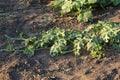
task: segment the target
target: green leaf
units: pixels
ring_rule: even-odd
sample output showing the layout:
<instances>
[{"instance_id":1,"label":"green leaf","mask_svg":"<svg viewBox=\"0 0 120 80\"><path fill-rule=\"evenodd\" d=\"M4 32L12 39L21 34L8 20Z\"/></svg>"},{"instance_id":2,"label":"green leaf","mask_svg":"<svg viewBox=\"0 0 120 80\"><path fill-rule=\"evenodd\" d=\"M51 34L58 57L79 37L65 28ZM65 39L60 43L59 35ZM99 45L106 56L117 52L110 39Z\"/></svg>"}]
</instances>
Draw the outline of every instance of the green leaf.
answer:
<instances>
[{"instance_id":1,"label":"green leaf","mask_svg":"<svg viewBox=\"0 0 120 80\"><path fill-rule=\"evenodd\" d=\"M96 0L88 0L88 3L91 4L96 3L98 1Z\"/></svg>"},{"instance_id":2,"label":"green leaf","mask_svg":"<svg viewBox=\"0 0 120 80\"><path fill-rule=\"evenodd\" d=\"M66 50L67 45L66 47L67 43L66 40L63 38L58 38L58 40L56 40L56 42L51 46L50 51L50 55L54 57L55 56L59 54L60 52L60 54L65 53L62 51Z\"/></svg>"},{"instance_id":3,"label":"green leaf","mask_svg":"<svg viewBox=\"0 0 120 80\"><path fill-rule=\"evenodd\" d=\"M24 54L32 54L33 56L34 52L34 46L32 45L31 45L27 46L28 47L24 50Z\"/></svg>"},{"instance_id":4,"label":"green leaf","mask_svg":"<svg viewBox=\"0 0 120 80\"><path fill-rule=\"evenodd\" d=\"M120 30L120 28L118 27L116 27L114 26L118 26L112 23L106 22L107 23L102 22L104 23L100 22L98 23L101 24L102 24L103 28L100 30L99 35L102 40L107 43L110 41L111 42L113 42L115 37L117 36L117 35Z\"/></svg>"},{"instance_id":5,"label":"green leaf","mask_svg":"<svg viewBox=\"0 0 120 80\"><path fill-rule=\"evenodd\" d=\"M23 39L23 32L21 32L20 35L20 39Z\"/></svg>"},{"instance_id":6,"label":"green leaf","mask_svg":"<svg viewBox=\"0 0 120 80\"><path fill-rule=\"evenodd\" d=\"M57 8L62 6L64 2L64 0L55 0L53 4L54 7Z\"/></svg>"},{"instance_id":7,"label":"green leaf","mask_svg":"<svg viewBox=\"0 0 120 80\"><path fill-rule=\"evenodd\" d=\"M84 22L93 21L93 16L91 11L89 10L84 10L77 16L77 20L80 21Z\"/></svg>"},{"instance_id":8,"label":"green leaf","mask_svg":"<svg viewBox=\"0 0 120 80\"><path fill-rule=\"evenodd\" d=\"M65 1L61 8L62 10L61 9L61 14L63 14L67 13L71 11L73 7L72 0L65 0Z\"/></svg>"},{"instance_id":9,"label":"green leaf","mask_svg":"<svg viewBox=\"0 0 120 80\"><path fill-rule=\"evenodd\" d=\"M105 56L106 54L104 52L100 51L96 52L96 51L91 50L90 54L95 58L100 58Z\"/></svg>"},{"instance_id":10,"label":"green leaf","mask_svg":"<svg viewBox=\"0 0 120 80\"><path fill-rule=\"evenodd\" d=\"M10 52L13 51L14 51L14 49L13 45L9 44L8 45L6 48L6 50Z\"/></svg>"},{"instance_id":11,"label":"green leaf","mask_svg":"<svg viewBox=\"0 0 120 80\"><path fill-rule=\"evenodd\" d=\"M28 45L35 42L36 40L36 38L35 37L31 37L24 40L26 41L24 42L26 47Z\"/></svg>"},{"instance_id":12,"label":"green leaf","mask_svg":"<svg viewBox=\"0 0 120 80\"><path fill-rule=\"evenodd\" d=\"M83 6L86 2L86 0L74 0L74 2L73 3L76 8L79 8Z\"/></svg>"},{"instance_id":13,"label":"green leaf","mask_svg":"<svg viewBox=\"0 0 120 80\"><path fill-rule=\"evenodd\" d=\"M80 55L80 51L84 46L84 41L83 43L84 40L82 38L78 37L79 38L75 39L73 43L74 47L73 51L75 55L78 55L76 56ZM82 37L82 36L81 35L81 37Z\"/></svg>"},{"instance_id":14,"label":"green leaf","mask_svg":"<svg viewBox=\"0 0 120 80\"><path fill-rule=\"evenodd\" d=\"M120 0L112 0L112 1L115 6L119 4L120 4Z\"/></svg>"}]
</instances>

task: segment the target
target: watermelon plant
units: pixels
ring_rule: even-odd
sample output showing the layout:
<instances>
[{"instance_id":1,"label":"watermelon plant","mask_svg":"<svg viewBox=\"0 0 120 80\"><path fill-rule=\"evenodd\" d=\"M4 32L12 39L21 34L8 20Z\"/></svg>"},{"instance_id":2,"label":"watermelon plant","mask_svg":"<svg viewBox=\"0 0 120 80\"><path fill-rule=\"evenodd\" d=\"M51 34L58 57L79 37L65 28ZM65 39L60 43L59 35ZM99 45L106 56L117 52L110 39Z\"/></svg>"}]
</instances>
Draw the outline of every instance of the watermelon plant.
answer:
<instances>
[{"instance_id":1,"label":"watermelon plant","mask_svg":"<svg viewBox=\"0 0 120 80\"><path fill-rule=\"evenodd\" d=\"M119 4L120 4L120 0L55 0L53 4L54 7L56 8L60 8L60 12L62 16L63 15L67 13L74 12L76 13L74 14L77 18L78 21L86 22L91 21L93 21L93 13L92 15L93 8L100 7L102 7L104 9L105 6L112 4L115 6Z\"/></svg>"},{"instance_id":2,"label":"watermelon plant","mask_svg":"<svg viewBox=\"0 0 120 80\"><path fill-rule=\"evenodd\" d=\"M106 55L105 50L108 45L109 46L113 47L115 50L120 51L120 25L118 24L105 21L106 22L100 21L96 24L93 24L87 27L86 29L79 31L78 30L64 29L57 28L49 30L48 31L43 33L41 38L32 37L25 39L20 35L20 38L13 39L9 37L7 37L8 39L13 41L14 40L20 40L22 41L21 45L20 45L16 47L11 44L8 45L6 49L1 49L0 51L12 51L19 52L19 51L24 53L25 54L31 54L33 55L36 50L45 49L47 49L46 48L50 50L50 55L53 56L57 56L55 55L70 53L70 52L77 56L81 55L83 49L87 51L94 57L100 58Z\"/></svg>"}]
</instances>

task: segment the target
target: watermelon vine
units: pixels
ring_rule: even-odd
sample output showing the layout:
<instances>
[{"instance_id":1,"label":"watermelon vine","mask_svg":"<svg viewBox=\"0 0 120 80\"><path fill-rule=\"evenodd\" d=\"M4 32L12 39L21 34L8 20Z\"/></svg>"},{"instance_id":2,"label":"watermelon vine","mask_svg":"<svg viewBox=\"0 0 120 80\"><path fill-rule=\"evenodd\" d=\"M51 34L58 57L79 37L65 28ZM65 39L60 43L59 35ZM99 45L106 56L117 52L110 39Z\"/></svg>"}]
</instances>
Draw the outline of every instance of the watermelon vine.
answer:
<instances>
[{"instance_id":1,"label":"watermelon vine","mask_svg":"<svg viewBox=\"0 0 120 80\"><path fill-rule=\"evenodd\" d=\"M50 50L50 55L54 57L54 56L62 54L72 53L77 56L81 55L83 49L87 51L94 57L100 58L106 55L105 51L106 47L106 46L110 46L114 48L115 50L120 51L120 24L113 23L105 21L106 22L100 21L96 24L94 24L89 26L85 29L80 31L67 29L63 29L57 28L49 30L48 31L43 33L41 38L33 37L32 37L25 39L22 37L15 39L11 39L13 38L8 37L8 39L13 41L14 40L20 40L21 42L21 46L20 44L17 48L11 44L8 45L6 49L1 49L0 51L13 51L18 52L20 51L24 53L25 54L31 54L33 55L36 50L46 49L46 48Z\"/></svg>"},{"instance_id":2,"label":"watermelon vine","mask_svg":"<svg viewBox=\"0 0 120 80\"><path fill-rule=\"evenodd\" d=\"M115 6L118 6L116 5L120 4L120 0L55 0L53 4L54 7L56 8L60 8L60 12L62 16L63 15L67 13L74 12L76 12L74 14L77 18L78 21L86 22L91 21L93 21L93 13L92 15L93 8L99 7L103 7L101 8L105 9L105 6L112 4Z\"/></svg>"}]
</instances>

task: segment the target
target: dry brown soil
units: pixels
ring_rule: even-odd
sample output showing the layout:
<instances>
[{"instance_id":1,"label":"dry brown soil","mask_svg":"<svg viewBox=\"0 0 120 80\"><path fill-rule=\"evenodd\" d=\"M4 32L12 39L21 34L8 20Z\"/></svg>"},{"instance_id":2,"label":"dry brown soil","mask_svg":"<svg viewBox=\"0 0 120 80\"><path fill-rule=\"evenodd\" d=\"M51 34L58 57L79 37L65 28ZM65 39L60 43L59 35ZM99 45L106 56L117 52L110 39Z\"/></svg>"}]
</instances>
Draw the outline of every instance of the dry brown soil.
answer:
<instances>
[{"instance_id":1,"label":"dry brown soil","mask_svg":"<svg viewBox=\"0 0 120 80\"><path fill-rule=\"evenodd\" d=\"M25 55L21 53L17 53L0 52L0 80L120 80L120 53L115 51L111 48L109 48L105 51L108 53L106 57L99 59L92 58L90 55L85 55L88 53L84 51L83 51L81 56L76 57L70 53L63 56L61 55L55 57L51 57L49 54L49 50L43 50L36 52L34 56L29 55ZM5 35L7 35L13 37L18 37L21 32L24 32L24 35L28 37L31 36L36 35L41 32L41 31L50 29L56 27L66 28L70 28L79 30L86 27L88 25L92 23L96 23L99 20L108 20L112 22L120 23L120 5L116 6L117 7L109 6L106 10L100 9L98 8L94 13L94 22L85 23L81 23L77 22L77 20L73 18L64 16L65 17L59 17L58 10L54 10L52 6L49 5L51 4L45 3L45 0L41 1L35 0L0 0L0 47L1 49L5 47L8 43L5 37Z\"/></svg>"}]
</instances>

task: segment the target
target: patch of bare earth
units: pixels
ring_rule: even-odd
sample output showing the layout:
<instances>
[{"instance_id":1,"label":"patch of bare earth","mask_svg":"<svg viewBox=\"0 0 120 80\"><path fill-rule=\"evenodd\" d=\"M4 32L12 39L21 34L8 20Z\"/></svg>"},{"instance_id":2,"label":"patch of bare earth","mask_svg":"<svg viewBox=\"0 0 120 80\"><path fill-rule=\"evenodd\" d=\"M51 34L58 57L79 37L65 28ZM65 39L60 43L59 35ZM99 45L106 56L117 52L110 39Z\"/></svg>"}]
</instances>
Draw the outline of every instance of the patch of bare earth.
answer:
<instances>
[{"instance_id":1,"label":"patch of bare earth","mask_svg":"<svg viewBox=\"0 0 120 80\"><path fill-rule=\"evenodd\" d=\"M106 57L99 59L92 58L90 55L87 55L88 53L84 51L82 52L81 56L76 57L70 53L63 56L61 55L55 57L51 57L49 54L49 50L45 50L37 51L34 56L29 55L25 55L21 53L16 54L14 53L10 53L4 52L0 54L0 80L120 80L120 53L117 52L110 48L105 51L108 53ZM13 3L11 1L13 0L7 0L9 4L9 6L5 6L5 4L4 4L6 0L1 0L0 3L0 47L1 49L5 47L8 44L6 39L3 35L8 35L12 37L18 37L21 32L24 32L25 36L29 36L38 35L44 30L48 30L57 26L57 27L66 28L78 29L79 30L84 28L88 25L92 23L96 23L99 20L108 20L112 22L120 23L120 5L116 6L118 7L112 7L114 6L109 7L105 10L99 9L93 13L94 15L94 22L84 23L80 23L74 18L63 16L65 17L58 17L58 10L54 10L53 7L52 7L47 4L43 2L39 2L36 0L19 0Z\"/></svg>"}]
</instances>

